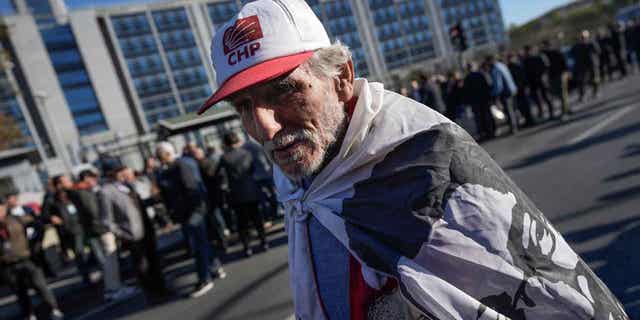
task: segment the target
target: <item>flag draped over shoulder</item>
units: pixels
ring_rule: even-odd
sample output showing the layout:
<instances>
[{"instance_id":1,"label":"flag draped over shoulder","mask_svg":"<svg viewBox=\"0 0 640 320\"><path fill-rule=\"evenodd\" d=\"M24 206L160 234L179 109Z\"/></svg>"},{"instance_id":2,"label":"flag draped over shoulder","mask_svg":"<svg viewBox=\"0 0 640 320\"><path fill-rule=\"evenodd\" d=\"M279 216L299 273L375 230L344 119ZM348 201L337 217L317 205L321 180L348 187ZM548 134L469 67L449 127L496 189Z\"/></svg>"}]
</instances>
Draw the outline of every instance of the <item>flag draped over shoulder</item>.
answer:
<instances>
[{"instance_id":1,"label":"flag draped over shoulder","mask_svg":"<svg viewBox=\"0 0 640 320\"><path fill-rule=\"evenodd\" d=\"M628 319L617 299L570 247L544 216L479 145L462 129L436 112L412 100L385 90L381 84L356 79L357 105L339 153L315 178L306 190L291 183L278 168L273 169L279 199L285 206L289 239L289 264L296 316L301 319L325 319L310 258L307 219L311 214L337 238L361 264L364 279L372 288L381 288L388 276L397 279L404 299L425 319Z\"/></svg>"}]
</instances>

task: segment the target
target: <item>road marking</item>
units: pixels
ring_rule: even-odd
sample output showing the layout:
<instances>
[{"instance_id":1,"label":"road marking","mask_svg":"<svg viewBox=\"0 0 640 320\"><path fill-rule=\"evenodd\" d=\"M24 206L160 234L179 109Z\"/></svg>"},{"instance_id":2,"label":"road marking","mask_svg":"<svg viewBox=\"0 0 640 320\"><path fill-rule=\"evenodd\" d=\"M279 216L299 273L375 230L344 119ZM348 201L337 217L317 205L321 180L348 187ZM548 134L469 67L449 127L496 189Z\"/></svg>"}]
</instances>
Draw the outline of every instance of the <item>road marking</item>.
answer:
<instances>
[{"instance_id":1,"label":"road marking","mask_svg":"<svg viewBox=\"0 0 640 320\"><path fill-rule=\"evenodd\" d=\"M293 314L291 315L284 320L296 320L295 315L296 314Z\"/></svg>"},{"instance_id":2,"label":"road marking","mask_svg":"<svg viewBox=\"0 0 640 320\"><path fill-rule=\"evenodd\" d=\"M633 105L625 108L611 115L606 117L596 125L590 128L578 136L568 142L572 145L580 143L581 142L603 129L609 124L625 115L627 113L633 110L635 106Z\"/></svg>"}]
</instances>

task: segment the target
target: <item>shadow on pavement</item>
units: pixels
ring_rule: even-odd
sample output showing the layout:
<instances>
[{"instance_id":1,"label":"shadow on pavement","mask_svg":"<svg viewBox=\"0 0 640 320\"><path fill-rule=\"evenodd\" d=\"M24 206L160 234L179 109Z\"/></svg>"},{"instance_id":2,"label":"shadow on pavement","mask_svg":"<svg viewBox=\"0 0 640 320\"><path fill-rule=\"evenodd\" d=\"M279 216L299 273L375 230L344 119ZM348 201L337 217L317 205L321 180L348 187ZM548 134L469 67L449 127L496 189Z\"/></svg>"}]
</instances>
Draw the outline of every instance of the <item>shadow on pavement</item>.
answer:
<instances>
[{"instance_id":1,"label":"shadow on pavement","mask_svg":"<svg viewBox=\"0 0 640 320\"><path fill-rule=\"evenodd\" d=\"M239 289L238 292L227 298L221 303L220 302L220 306L210 311L207 316L201 319L213 319L223 314L238 304L245 296L259 287L264 283L275 277L288 269L288 263L289 262L285 261L279 264L261 277Z\"/></svg>"},{"instance_id":2,"label":"shadow on pavement","mask_svg":"<svg viewBox=\"0 0 640 320\"><path fill-rule=\"evenodd\" d=\"M565 236L568 241L585 241L609 232L622 231L609 245L599 249L581 253L582 258L588 263L603 262L599 267L593 269L623 304L628 314L631 319L640 319L640 257L637 253L637 245L640 241L640 217L633 218L570 233Z\"/></svg>"},{"instance_id":3,"label":"shadow on pavement","mask_svg":"<svg viewBox=\"0 0 640 320\"><path fill-rule=\"evenodd\" d=\"M628 158L638 156L640 155L640 144L632 144L626 147L625 146L624 154L620 157L623 158Z\"/></svg>"},{"instance_id":4,"label":"shadow on pavement","mask_svg":"<svg viewBox=\"0 0 640 320\"><path fill-rule=\"evenodd\" d=\"M640 123L635 123L607 132L607 133L591 137L575 144L565 145L544 151L530 156L504 169L506 170L521 169L530 166L539 164L560 156L576 152L592 146L608 142L640 131Z\"/></svg>"},{"instance_id":5,"label":"shadow on pavement","mask_svg":"<svg viewBox=\"0 0 640 320\"><path fill-rule=\"evenodd\" d=\"M598 200L603 201L618 201L633 197L640 195L640 185L636 185L631 187L616 191L608 193L598 198Z\"/></svg>"},{"instance_id":6,"label":"shadow on pavement","mask_svg":"<svg viewBox=\"0 0 640 320\"><path fill-rule=\"evenodd\" d=\"M640 196L640 185L635 186L612 192L605 194L597 198L598 203L587 208L564 214L560 217L552 220L553 224L559 224L573 220L601 210L606 209L611 207L611 202L616 202L620 203L632 200L639 196ZM611 177L618 176L615 175Z\"/></svg>"},{"instance_id":7,"label":"shadow on pavement","mask_svg":"<svg viewBox=\"0 0 640 320\"><path fill-rule=\"evenodd\" d=\"M603 178L603 182L610 182L632 177L638 175L640 175L640 167L637 168L629 170L609 176L604 179Z\"/></svg>"},{"instance_id":8,"label":"shadow on pavement","mask_svg":"<svg viewBox=\"0 0 640 320\"><path fill-rule=\"evenodd\" d=\"M599 102L597 104L590 106L586 106L574 112L570 118L564 122L557 120L539 124L537 127L524 131L517 136L522 137L527 137L535 135L543 131L565 126L569 124L591 118L613 110L628 106L632 103L640 99L640 94L633 92L635 93L622 95L620 97ZM614 103L616 104L603 108L605 104L609 104Z\"/></svg>"}]
</instances>

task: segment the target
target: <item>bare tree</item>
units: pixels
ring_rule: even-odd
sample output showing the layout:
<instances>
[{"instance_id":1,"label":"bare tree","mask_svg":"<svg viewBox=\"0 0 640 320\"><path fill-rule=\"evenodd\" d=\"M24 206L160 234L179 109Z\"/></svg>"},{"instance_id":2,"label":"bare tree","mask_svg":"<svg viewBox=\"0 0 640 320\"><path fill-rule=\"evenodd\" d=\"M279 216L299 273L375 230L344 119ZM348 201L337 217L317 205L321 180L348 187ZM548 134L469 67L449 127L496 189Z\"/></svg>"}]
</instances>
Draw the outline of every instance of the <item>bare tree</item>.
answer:
<instances>
[{"instance_id":1,"label":"bare tree","mask_svg":"<svg viewBox=\"0 0 640 320\"><path fill-rule=\"evenodd\" d=\"M6 114L0 113L0 151L8 149L17 145L23 142L25 137L23 136L22 132L16 122L11 116Z\"/></svg>"}]
</instances>

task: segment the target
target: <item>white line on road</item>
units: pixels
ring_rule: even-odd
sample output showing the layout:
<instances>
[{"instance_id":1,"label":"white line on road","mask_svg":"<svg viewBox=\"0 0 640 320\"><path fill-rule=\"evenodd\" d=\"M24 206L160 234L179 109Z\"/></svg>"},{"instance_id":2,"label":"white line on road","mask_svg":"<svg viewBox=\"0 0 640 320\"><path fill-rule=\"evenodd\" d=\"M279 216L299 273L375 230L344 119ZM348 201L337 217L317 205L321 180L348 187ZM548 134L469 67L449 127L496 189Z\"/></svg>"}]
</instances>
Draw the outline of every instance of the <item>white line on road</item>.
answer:
<instances>
[{"instance_id":1,"label":"white line on road","mask_svg":"<svg viewBox=\"0 0 640 320\"><path fill-rule=\"evenodd\" d=\"M606 117L596 125L590 128L578 136L568 142L571 145L576 144L581 142L598 132L614 121L620 118L629 112L633 110L635 106L633 104L632 106L628 106L621 110L611 115Z\"/></svg>"},{"instance_id":2,"label":"white line on road","mask_svg":"<svg viewBox=\"0 0 640 320\"><path fill-rule=\"evenodd\" d=\"M284 320L296 320L295 315L296 314L293 314L291 315Z\"/></svg>"}]
</instances>

